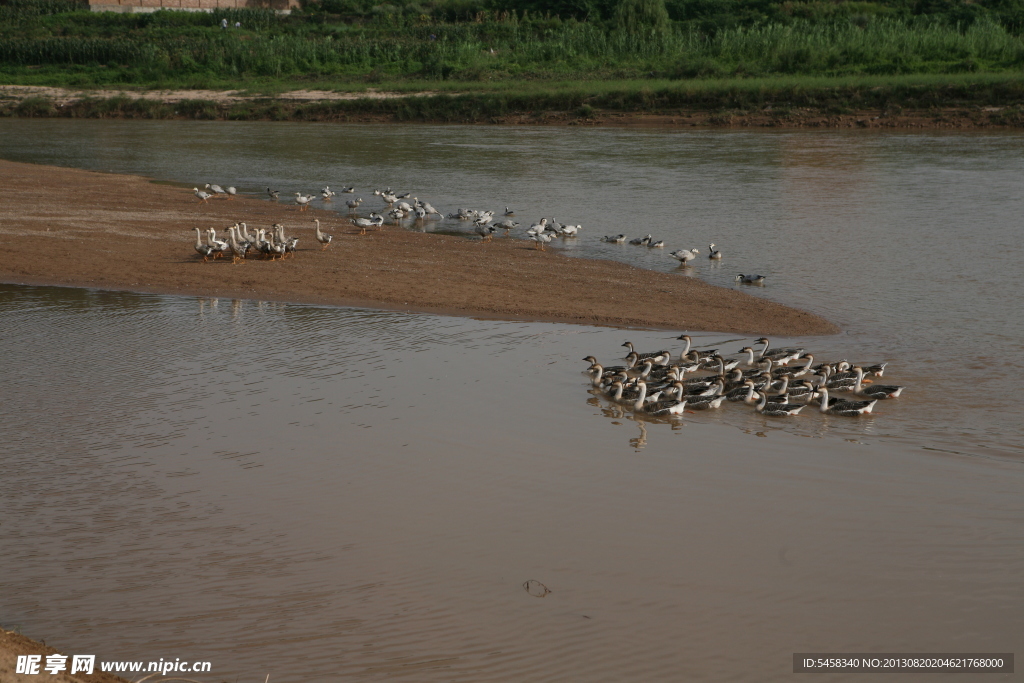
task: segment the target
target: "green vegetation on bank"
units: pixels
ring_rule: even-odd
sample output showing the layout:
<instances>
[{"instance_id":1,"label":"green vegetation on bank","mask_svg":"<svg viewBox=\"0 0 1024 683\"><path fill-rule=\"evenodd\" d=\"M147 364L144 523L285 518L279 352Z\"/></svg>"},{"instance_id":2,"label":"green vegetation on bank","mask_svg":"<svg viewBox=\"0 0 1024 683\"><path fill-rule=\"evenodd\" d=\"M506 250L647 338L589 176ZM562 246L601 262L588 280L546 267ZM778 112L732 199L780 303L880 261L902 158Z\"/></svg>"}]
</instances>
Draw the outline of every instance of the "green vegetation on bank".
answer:
<instances>
[{"instance_id":1,"label":"green vegetation on bank","mask_svg":"<svg viewBox=\"0 0 1024 683\"><path fill-rule=\"evenodd\" d=\"M370 0L309 0L304 11L285 17L266 10L220 10L210 13L163 11L150 14L90 13L71 0L13 0L0 7L0 80L10 83L88 87L106 85L153 87L246 87L258 83L289 82L301 87L325 81L370 85L387 81L419 83L634 79L764 78L783 75L830 76L918 74L1014 73L1024 68L1024 0L838 2L756 0L562 0L542 5L531 0L426 0L422 3L372 4ZM232 27L221 30L222 18Z\"/></svg>"},{"instance_id":2,"label":"green vegetation on bank","mask_svg":"<svg viewBox=\"0 0 1024 683\"><path fill-rule=\"evenodd\" d=\"M953 107L956 120L969 125L1024 125L1024 78L1018 76L975 74L951 76L794 77L682 81L550 83L511 84L506 87L461 84L463 92L384 99L368 97L345 100L303 102L261 98L232 101L191 100L172 103L133 97L90 98L59 106L43 97L0 105L0 116L151 119L347 121L371 115L389 120L470 123L520 121L551 122L568 118L583 121L606 112L661 113L674 116L694 112L710 113L703 123L730 124L735 116L756 115L766 125L788 125L815 116L844 116L872 109L885 117L911 112L923 113L936 123L949 122L948 110Z\"/></svg>"}]
</instances>

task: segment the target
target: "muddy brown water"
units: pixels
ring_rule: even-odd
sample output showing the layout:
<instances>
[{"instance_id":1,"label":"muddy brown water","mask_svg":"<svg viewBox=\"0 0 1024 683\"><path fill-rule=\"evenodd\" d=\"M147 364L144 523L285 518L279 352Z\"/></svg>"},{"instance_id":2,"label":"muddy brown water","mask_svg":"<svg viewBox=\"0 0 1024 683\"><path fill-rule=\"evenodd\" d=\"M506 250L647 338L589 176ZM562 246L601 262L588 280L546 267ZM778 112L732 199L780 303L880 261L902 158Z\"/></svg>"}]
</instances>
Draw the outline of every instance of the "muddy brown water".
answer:
<instances>
[{"instance_id":1,"label":"muddy brown water","mask_svg":"<svg viewBox=\"0 0 1024 683\"><path fill-rule=\"evenodd\" d=\"M166 181L232 184L257 194L269 183L286 192L357 184L369 208L374 185L412 190L441 209L513 207L526 224L544 215L585 225L584 237L560 247L580 256L603 256L729 286L735 270L770 276L758 294L819 313L844 326L841 336L776 341L806 347L819 357L891 362L884 381L908 385L905 396L856 421L805 413L789 422L762 418L737 405L668 423L642 422L588 393L581 356L615 359L628 338L643 350L677 346L673 333L472 320L395 312L48 288L0 287L4 371L0 540L0 621L100 659L209 659L215 680L330 681L344 678L465 681L788 680L793 652L1021 652L1024 561L1022 428L1013 394L1021 379L1020 232L1024 138L1018 134L773 133L145 122L0 120L0 155L17 160L144 174ZM596 237L621 232L665 238L671 248L719 244L727 258L679 271L663 252L602 244ZM752 340L702 333L696 342L733 352ZM444 221L426 229L467 230L460 222Z\"/></svg>"},{"instance_id":2,"label":"muddy brown water","mask_svg":"<svg viewBox=\"0 0 1024 683\"><path fill-rule=\"evenodd\" d=\"M1017 276L1024 253L1019 216L1024 215L1024 135L1017 132L982 133L830 131L725 131L309 124L302 123L54 120L10 119L0 121L0 156L16 160L147 175L191 187L212 182L260 195L269 184L287 196L355 185L365 212L381 207L371 190L390 186L428 200L446 214L462 207L503 210L510 205L525 226L545 215L585 227L580 237L556 246L580 257L605 257L734 288L737 272L767 274L766 287L743 289L820 315L843 326L843 335L831 340L776 340L785 345L810 344L818 359L891 364L885 381L911 386L898 405L884 405L884 416L849 437L884 435L918 446L973 455L1024 458L1024 423L1012 397L1024 374L1024 278ZM598 237L618 233L639 236L649 233L668 242L665 250L602 243ZM666 252L696 246L703 252L690 268L679 268ZM410 229L471 231L464 221L408 223ZM715 242L726 256L720 263L705 259L708 242ZM607 362L618 348L591 352ZM744 344L729 342L722 350L734 353Z\"/></svg>"},{"instance_id":3,"label":"muddy brown water","mask_svg":"<svg viewBox=\"0 0 1024 683\"><path fill-rule=\"evenodd\" d=\"M1017 460L943 454L871 434L871 423L804 414L790 432L733 404L717 414L686 415L675 424L637 422L588 394L580 356L618 354L624 331L541 323L481 321L410 313L5 285L0 290L4 368L0 545L0 614L6 626L103 660L212 661L211 681L454 680L458 681L789 680L794 651L1020 652L1024 630L1024 472ZM636 343L654 346L666 333L630 332Z\"/></svg>"}]
</instances>

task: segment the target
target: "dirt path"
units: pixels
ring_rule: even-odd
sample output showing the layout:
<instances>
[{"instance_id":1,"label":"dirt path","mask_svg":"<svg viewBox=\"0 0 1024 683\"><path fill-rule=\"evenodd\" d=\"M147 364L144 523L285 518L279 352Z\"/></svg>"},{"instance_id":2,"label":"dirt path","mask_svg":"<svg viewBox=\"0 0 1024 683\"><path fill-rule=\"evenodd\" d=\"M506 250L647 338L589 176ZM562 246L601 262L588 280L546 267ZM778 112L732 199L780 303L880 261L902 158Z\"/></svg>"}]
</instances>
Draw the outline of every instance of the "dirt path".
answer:
<instances>
[{"instance_id":1,"label":"dirt path","mask_svg":"<svg viewBox=\"0 0 1024 683\"><path fill-rule=\"evenodd\" d=\"M315 208L301 213L294 204L248 197L199 203L191 191L153 182L140 177L0 161L0 174L5 178L4 209L0 217L0 233L6 257L0 260L0 282L50 284L223 297L361 306L510 319L544 320L587 324L786 335L830 334L838 328L816 315L688 277L639 269L615 262L566 257L551 249L541 253L524 240L499 237L489 243L463 237L418 233L392 227L362 235L344 218ZM253 229L283 222L287 234L300 237L299 250L285 261L250 260L233 266L230 260L204 263L194 250L195 228L223 228L240 220ZM313 219L319 218L334 240L325 252L314 240Z\"/></svg>"}]
</instances>

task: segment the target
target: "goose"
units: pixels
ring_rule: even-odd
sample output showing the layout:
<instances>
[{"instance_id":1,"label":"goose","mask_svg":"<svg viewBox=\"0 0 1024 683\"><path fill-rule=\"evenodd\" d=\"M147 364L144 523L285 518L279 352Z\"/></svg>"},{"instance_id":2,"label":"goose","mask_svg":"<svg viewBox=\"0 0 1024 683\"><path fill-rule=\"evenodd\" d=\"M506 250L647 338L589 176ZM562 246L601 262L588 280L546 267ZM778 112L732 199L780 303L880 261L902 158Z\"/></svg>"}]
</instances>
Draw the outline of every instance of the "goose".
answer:
<instances>
[{"instance_id":1,"label":"goose","mask_svg":"<svg viewBox=\"0 0 1024 683\"><path fill-rule=\"evenodd\" d=\"M775 363L779 365L784 365L798 358L804 353L805 349L801 348L791 348L777 349L769 353L770 342L767 338L763 337L756 340L755 343L764 345L759 357L762 361L770 359Z\"/></svg>"},{"instance_id":2,"label":"goose","mask_svg":"<svg viewBox=\"0 0 1024 683\"><path fill-rule=\"evenodd\" d=\"M648 235L630 240L630 244L633 245L640 246L648 244L652 240L652 235L648 234Z\"/></svg>"},{"instance_id":3,"label":"goose","mask_svg":"<svg viewBox=\"0 0 1024 683\"><path fill-rule=\"evenodd\" d=\"M820 399L820 412L830 414L844 416L856 416L864 414L871 413L874 406L878 399L866 401L835 401L830 404L827 388L822 387L818 391Z\"/></svg>"},{"instance_id":4,"label":"goose","mask_svg":"<svg viewBox=\"0 0 1024 683\"><path fill-rule=\"evenodd\" d=\"M839 391L852 390L856 384L856 373L848 373L853 376L836 376L831 367L826 366L817 376L821 378L819 384L820 387Z\"/></svg>"},{"instance_id":5,"label":"goose","mask_svg":"<svg viewBox=\"0 0 1024 683\"><path fill-rule=\"evenodd\" d=\"M720 250L715 249L715 244L710 242L709 247L709 251L708 258L712 260L719 260L722 258L722 254Z\"/></svg>"},{"instance_id":6,"label":"goose","mask_svg":"<svg viewBox=\"0 0 1024 683\"><path fill-rule=\"evenodd\" d=\"M638 361L642 361L653 358L661 357L669 352L662 350L657 352L641 353L636 352L634 346L631 341L626 341L620 346L629 348L629 355L635 355Z\"/></svg>"},{"instance_id":7,"label":"goose","mask_svg":"<svg viewBox=\"0 0 1024 683\"><path fill-rule=\"evenodd\" d=\"M856 384L854 388L853 393L859 396L863 396L873 399L887 399L899 397L905 387L894 385L880 385L862 386L864 371L862 367L854 367L857 377Z\"/></svg>"},{"instance_id":8,"label":"goose","mask_svg":"<svg viewBox=\"0 0 1024 683\"><path fill-rule=\"evenodd\" d=\"M612 236L605 236L601 238L601 241L609 243L621 244L626 241L626 234L619 234Z\"/></svg>"},{"instance_id":9,"label":"goose","mask_svg":"<svg viewBox=\"0 0 1024 683\"><path fill-rule=\"evenodd\" d=\"M576 237L578 232L582 230L582 225L567 225L563 227L561 232L564 237Z\"/></svg>"},{"instance_id":10,"label":"goose","mask_svg":"<svg viewBox=\"0 0 1024 683\"><path fill-rule=\"evenodd\" d=\"M405 193L398 195L393 195L398 199L403 199L407 198L411 196L411 192L405 192Z\"/></svg>"},{"instance_id":11,"label":"goose","mask_svg":"<svg viewBox=\"0 0 1024 683\"><path fill-rule=\"evenodd\" d=\"M741 273L736 276L735 280L744 284L756 284L760 285L763 284L766 276L755 274L743 274Z\"/></svg>"},{"instance_id":12,"label":"goose","mask_svg":"<svg viewBox=\"0 0 1024 683\"><path fill-rule=\"evenodd\" d=\"M196 197L203 203L208 203L208 199L212 196L211 194L200 190L196 187L192 189Z\"/></svg>"},{"instance_id":13,"label":"goose","mask_svg":"<svg viewBox=\"0 0 1024 683\"><path fill-rule=\"evenodd\" d=\"M267 193L271 199L271 200L276 201L279 199L279 191L273 190L269 187L267 187L266 190Z\"/></svg>"},{"instance_id":14,"label":"goose","mask_svg":"<svg viewBox=\"0 0 1024 683\"><path fill-rule=\"evenodd\" d=\"M684 264L686 264L696 258L696 256L700 251L696 248L688 250L684 249L680 249L669 253L669 255Z\"/></svg>"},{"instance_id":15,"label":"goose","mask_svg":"<svg viewBox=\"0 0 1024 683\"><path fill-rule=\"evenodd\" d=\"M303 195L299 192L296 192L296 202L300 207L300 211L305 211L308 207L310 201L314 198L313 195Z\"/></svg>"},{"instance_id":16,"label":"goose","mask_svg":"<svg viewBox=\"0 0 1024 683\"><path fill-rule=\"evenodd\" d=\"M778 403L774 402L768 404L768 398L766 394L762 393L759 401L755 407L756 411L767 416L774 416L778 417L793 416L797 415L805 406L804 404Z\"/></svg>"},{"instance_id":17,"label":"goose","mask_svg":"<svg viewBox=\"0 0 1024 683\"><path fill-rule=\"evenodd\" d=\"M230 187L225 188L225 192L227 195L227 199L231 200L234 199L237 194L236 188L232 186L228 186Z\"/></svg>"},{"instance_id":18,"label":"goose","mask_svg":"<svg viewBox=\"0 0 1024 683\"><path fill-rule=\"evenodd\" d=\"M366 235L366 229L376 225L375 221L371 218L354 218L350 220L352 224L360 228L360 234ZM375 216L376 214L371 213L371 217Z\"/></svg>"},{"instance_id":19,"label":"goose","mask_svg":"<svg viewBox=\"0 0 1024 683\"><path fill-rule=\"evenodd\" d=\"M512 210L507 206L506 205L505 210L503 215L507 217L511 217L515 216L515 214L513 210Z\"/></svg>"},{"instance_id":20,"label":"goose","mask_svg":"<svg viewBox=\"0 0 1024 683\"><path fill-rule=\"evenodd\" d=\"M662 240L658 240L656 241L651 241L647 243L648 248L664 248L666 243Z\"/></svg>"},{"instance_id":21,"label":"goose","mask_svg":"<svg viewBox=\"0 0 1024 683\"><path fill-rule=\"evenodd\" d=\"M343 193L354 193L355 191L355 187L353 186L351 187L344 188L340 191Z\"/></svg>"},{"instance_id":22,"label":"goose","mask_svg":"<svg viewBox=\"0 0 1024 683\"><path fill-rule=\"evenodd\" d=\"M233 255L233 259L232 263L236 264L240 261L244 262L249 247L249 243L240 244L236 233L237 227L232 225L228 230L229 232L229 245Z\"/></svg>"},{"instance_id":23,"label":"goose","mask_svg":"<svg viewBox=\"0 0 1024 683\"><path fill-rule=\"evenodd\" d=\"M508 235L511 230L519 226L519 223L511 220L506 220L495 224L495 228L504 229L505 231L505 235Z\"/></svg>"},{"instance_id":24,"label":"goose","mask_svg":"<svg viewBox=\"0 0 1024 683\"><path fill-rule=\"evenodd\" d=\"M547 229L548 219L543 217L539 222L532 225L530 227L527 231L528 235L532 236L544 233Z\"/></svg>"},{"instance_id":25,"label":"goose","mask_svg":"<svg viewBox=\"0 0 1024 683\"><path fill-rule=\"evenodd\" d=\"M224 190L221 186L215 184L211 184L207 183L204 188L211 191L215 195L226 194Z\"/></svg>"},{"instance_id":26,"label":"goose","mask_svg":"<svg viewBox=\"0 0 1024 683\"><path fill-rule=\"evenodd\" d=\"M709 396L707 397L703 397L696 400L692 399L688 399L688 409L693 410L701 410L716 409L720 407L722 403L727 398L724 396Z\"/></svg>"},{"instance_id":27,"label":"goose","mask_svg":"<svg viewBox=\"0 0 1024 683\"><path fill-rule=\"evenodd\" d=\"M690 349L692 341L691 336L685 334L676 338L685 342L685 346L680 355L681 360L686 361L691 354ZM693 351L696 355L693 357L693 361L702 361L710 358L714 356L718 353L718 349L711 349L713 350L697 351ZM728 369L731 369L736 366L734 365Z\"/></svg>"},{"instance_id":28,"label":"goose","mask_svg":"<svg viewBox=\"0 0 1024 683\"><path fill-rule=\"evenodd\" d=\"M715 353L707 359L706 367L709 367L717 363L719 367L719 375L724 377L726 372L736 369L740 362L739 359L731 359L727 361L719 354Z\"/></svg>"},{"instance_id":29,"label":"goose","mask_svg":"<svg viewBox=\"0 0 1024 683\"><path fill-rule=\"evenodd\" d=\"M493 234L498 229L493 226L482 224L477 224L474 231L481 237L482 241L491 241L493 238Z\"/></svg>"},{"instance_id":30,"label":"goose","mask_svg":"<svg viewBox=\"0 0 1024 683\"><path fill-rule=\"evenodd\" d=\"M228 243L222 240L217 239L216 234L216 229L211 228L206 231L208 245L212 248L215 253L214 258L223 257L223 252L227 251L229 247Z\"/></svg>"},{"instance_id":31,"label":"goose","mask_svg":"<svg viewBox=\"0 0 1024 683\"><path fill-rule=\"evenodd\" d=\"M439 211L435 208L428 202L422 202L421 205L426 214L439 219L442 217Z\"/></svg>"},{"instance_id":32,"label":"goose","mask_svg":"<svg viewBox=\"0 0 1024 683\"><path fill-rule=\"evenodd\" d=\"M316 240L322 245L322 250L325 250L330 243L333 237L332 235L326 234L321 231L319 219L314 219Z\"/></svg>"},{"instance_id":33,"label":"goose","mask_svg":"<svg viewBox=\"0 0 1024 683\"><path fill-rule=\"evenodd\" d=\"M199 228L194 228L196 235L195 251L203 257L203 262L208 262L208 257L214 254L214 248L208 244L202 243L201 233Z\"/></svg>"},{"instance_id":34,"label":"goose","mask_svg":"<svg viewBox=\"0 0 1024 683\"><path fill-rule=\"evenodd\" d=\"M331 202L331 197L336 196L336 193L330 190L328 186L321 190L321 197L324 202Z\"/></svg>"},{"instance_id":35,"label":"goose","mask_svg":"<svg viewBox=\"0 0 1024 683\"><path fill-rule=\"evenodd\" d=\"M531 238L535 243L537 248L538 248L542 251L546 251L545 245L552 240L552 236L547 233L539 233L532 236Z\"/></svg>"},{"instance_id":36,"label":"goose","mask_svg":"<svg viewBox=\"0 0 1024 683\"><path fill-rule=\"evenodd\" d=\"M286 251L286 246L278 242L275 237L274 231L268 231L267 235L268 241L268 255L270 256L270 260L277 260L277 256L280 256L282 262Z\"/></svg>"},{"instance_id":37,"label":"goose","mask_svg":"<svg viewBox=\"0 0 1024 683\"><path fill-rule=\"evenodd\" d=\"M633 402L633 409L637 412L650 412L660 414L678 414L682 413L686 405L686 401L651 401L649 405L645 405L648 400L647 392L648 388L647 383L640 379L637 383L637 392L635 400Z\"/></svg>"}]
</instances>

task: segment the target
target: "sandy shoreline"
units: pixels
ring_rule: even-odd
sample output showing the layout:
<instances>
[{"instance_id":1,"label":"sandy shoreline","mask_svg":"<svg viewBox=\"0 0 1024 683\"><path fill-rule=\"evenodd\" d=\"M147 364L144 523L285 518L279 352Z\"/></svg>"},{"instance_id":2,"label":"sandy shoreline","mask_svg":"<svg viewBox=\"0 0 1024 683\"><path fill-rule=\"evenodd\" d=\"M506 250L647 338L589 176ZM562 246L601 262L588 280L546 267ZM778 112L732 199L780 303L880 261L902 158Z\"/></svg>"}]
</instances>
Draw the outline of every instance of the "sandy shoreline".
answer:
<instances>
[{"instance_id":1,"label":"sandy shoreline","mask_svg":"<svg viewBox=\"0 0 1024 683\"><path fill-rule=\"evenodd\" d=\"M292 202L275 203L252 197L199 203L190 190L155 183L141 177L1 161L0 169L6 180L6 201L0 228L7 254L0 265L0 282L46 284L150 292L382 308L509 319L523 319L612 326L714 331L791 336L833 334L839 329L821 317L734 290L713 286L694 278L640 269L616 262L566 257L553 250L539 252L524 240L497 238L491 244L455 236L410 232L393 226L361 236L345 217L314 209L301 213ZM301 237L297 254L285 261L203 262L193 249L195 228L223 228L239 220L255 228L281 221L289 234ZM335 239L325 252L314 241L312 219L318 217Z\"/></svg>"}]
</instances>

